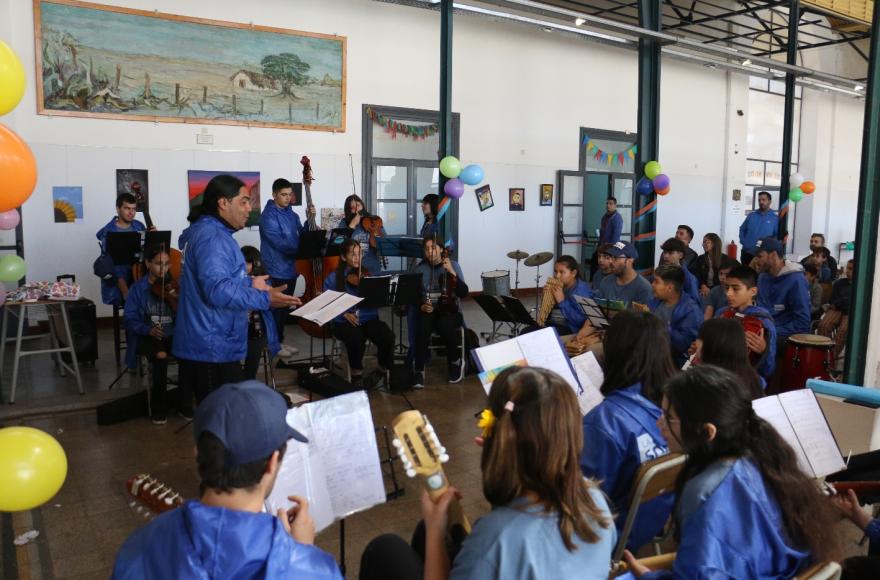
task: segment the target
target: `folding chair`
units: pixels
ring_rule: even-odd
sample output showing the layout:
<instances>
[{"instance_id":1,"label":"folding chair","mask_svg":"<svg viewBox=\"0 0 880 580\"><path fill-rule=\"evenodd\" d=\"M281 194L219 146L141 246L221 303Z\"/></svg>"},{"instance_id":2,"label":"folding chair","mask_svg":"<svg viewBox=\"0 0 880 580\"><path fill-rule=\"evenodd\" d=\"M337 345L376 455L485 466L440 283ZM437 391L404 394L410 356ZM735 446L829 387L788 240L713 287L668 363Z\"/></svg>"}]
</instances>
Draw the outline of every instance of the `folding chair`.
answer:
<instances>
[{"instance_id":1,"label":"folding chair","mask_svg":"<svg viewBox=\"0 0 880 580\"><path fill-rule=\"evenodd\" d=\"M494 342L499 336L507 338L511 338L516 335L515 330L517 321L503 305L501 298L493 295L480 294L474 297L476 302L490 319L492 323L492 331L488 333L481 333L481 336L486 339L488 343ZM508 325L508 333L501 332L504 324Z\"/></svg>"},{"instance_id":2,"label":"folding chair","mask_svg":"<svg viewBox=\"0 0 880 580\"><path fill-rule=\"evenodd\" d=\"M686 455L680 454L668 454L662 457L643 463L636 474L633 487L630 496L629 509L625 523L612 557L612 569L615 569L621 560L631 532L640 506L673 489L677 478L686 461Z\"/></svg>"}]
</instances>

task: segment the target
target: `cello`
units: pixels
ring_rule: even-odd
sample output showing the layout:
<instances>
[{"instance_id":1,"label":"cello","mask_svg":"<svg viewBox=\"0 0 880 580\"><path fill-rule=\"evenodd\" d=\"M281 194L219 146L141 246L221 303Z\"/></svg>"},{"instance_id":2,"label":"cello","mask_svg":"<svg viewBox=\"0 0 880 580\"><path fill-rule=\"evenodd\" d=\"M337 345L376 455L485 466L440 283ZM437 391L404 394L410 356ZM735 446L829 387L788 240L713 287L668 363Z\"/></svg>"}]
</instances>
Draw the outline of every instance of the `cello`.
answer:
<instances>
[{"instance_id":1,"label":"cello","mask_svg":"<svg viewBox=\"0 0 880 580\"><path fill-rule=\"evenodd\" d=\"M336 270L339 260L338 256L328 257L322 257L296 260L295 268L298 274L303 276L305 281L305 291L301 298L302 302L306 303L319 295L323 290L324 281L328 275ZM303 166L303 188L305 193L307 208L313 206L310 188L313 181L312 170L308 156L303 156L300 162ZM299 326L311 337L324 339L330 336L329 325L323 327L302 318L297 318ZM309 215L305 227L306 231L316 231L320 229L316 222L315 215Z\"/></svg>"}]
</instances>

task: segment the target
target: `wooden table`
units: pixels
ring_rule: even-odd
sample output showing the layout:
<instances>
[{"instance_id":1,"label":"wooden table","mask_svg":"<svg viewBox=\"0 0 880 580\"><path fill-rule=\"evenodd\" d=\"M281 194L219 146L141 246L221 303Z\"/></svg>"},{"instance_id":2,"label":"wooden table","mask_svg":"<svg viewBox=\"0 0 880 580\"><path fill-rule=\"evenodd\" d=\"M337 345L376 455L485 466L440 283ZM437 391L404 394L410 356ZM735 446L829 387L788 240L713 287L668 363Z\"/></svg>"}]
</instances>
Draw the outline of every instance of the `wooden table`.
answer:
<instances>
[{"instance_id":1,"label":"wooden table","mask_svg":"<svg viewBox=\"0 0 880 580\"><path fill-rule=\"evenodd\" d=\"M44 354L50 354L57 366L62 377L68 372L72 373L76 379L78 389L80 394L84 394L82 383L70 327L66 301L60 300L40 300L24 302L6 302L3 307L2 328L0 332L0 369L2 369L6 351L8 320L11 314L18 317L17 331L15 339L15 349L11 389L9 404L14 404L16 391L20 358L26 356ZM57 339L58 331L53 322L53 317L49 315L49 330L48 334L24 337L23 332L27 309L36 306L45 307L47 311L54 306L60 310L64 336L68 346L61 345ZM39 338L49 336L51 348L45 349L22 350L22 340ZM71 364L65 363L60 353L70 352Z\"/></svg>"}]
</instances>

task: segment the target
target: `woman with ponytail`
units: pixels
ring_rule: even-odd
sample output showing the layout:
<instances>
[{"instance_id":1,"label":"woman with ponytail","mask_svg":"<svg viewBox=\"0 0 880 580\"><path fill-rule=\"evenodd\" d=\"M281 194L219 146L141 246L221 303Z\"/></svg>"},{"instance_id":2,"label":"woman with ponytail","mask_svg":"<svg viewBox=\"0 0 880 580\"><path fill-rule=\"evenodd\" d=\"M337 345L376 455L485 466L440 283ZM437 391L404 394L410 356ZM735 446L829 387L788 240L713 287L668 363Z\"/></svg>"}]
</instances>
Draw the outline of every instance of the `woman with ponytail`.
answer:
<instances>
[{"instance_id":1,"label":"woman with ponytail","mask_svg":"<svg viewBox=\"0 0 880 580\"><path fill-rule=\"evenodd\" d=\"M606 580L616 535L607 503L596 483L582 477L577 464L582 445L579 408L573 389L558 375L546 369L517 367L503 371L493 382L487 408L481 414L482 437L476 440L483 447L481 460L483 493L493 509L478 521L453 558L444 546L450 501L459 493L453 487L434 504L424 491L421 503L425 530L413 538L413 549L397 536L387 535L374 539L366 549L361 562L360 579L407 580L425 579L526 580L574 578ZM423 554L417 552L416 546L423 547Z\"/></svg>"},{"instance_id":2,"label":"woman with ponytail","mask_svg":"<svg viewBox=\"0 0 880 580\"><path fill-rule=\"evenodd\" d=\"M742 388L736 375L714 366L699 366L675 377L667 384L662 404L663 414L658 422L672 451L686 453L689 457L676 485L677 501L674 513L675 535L679 545L671 572L650 572L627 551L625 558L634 574L643 578L792 578L815 562L838 559L839 550L834 509L820 494L816 485L800 470L795 453L770 424L755 415L748 393Z\"/></svg>"}]
</instances>

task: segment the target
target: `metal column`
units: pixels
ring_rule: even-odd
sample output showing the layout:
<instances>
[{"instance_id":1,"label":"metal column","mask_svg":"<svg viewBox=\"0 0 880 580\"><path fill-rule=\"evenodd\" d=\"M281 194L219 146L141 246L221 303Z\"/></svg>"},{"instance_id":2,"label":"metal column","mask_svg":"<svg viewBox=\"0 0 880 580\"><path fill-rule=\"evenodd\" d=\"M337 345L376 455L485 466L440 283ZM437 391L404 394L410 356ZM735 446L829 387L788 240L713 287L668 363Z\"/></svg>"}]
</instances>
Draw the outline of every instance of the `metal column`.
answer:
<instances>
[{"instance_id":1,"label":"metal column","mask_svg":"<svg viewBox=\"0 0 880 580\"><path fill-rule=\"evenodd\" d=\"M644 164L649 161L658 159L659 151L660 64L661 46L656 39L640 37L638 49L638 146L635 171L637 179L643 177ZM634 204L635 216L645 216L633 227L633 240L640 255L635 268L642 270L652 268L656 237L656 213L648 211L658 201L655 193L645 197L634 193ZM640 25L644 28L656 31L661 31L660 0L638 0Z\"/></svg>"},{"instance_id":2,"label":"metal column","mask_svg":"<svg viewBox=\"0 0 880 580\"><path fill-rule=\"evenodd\" d=\"M785 240L788 235L787 223L789 206L788 195L791 170L791 161L793 145L793 136L795 93L795 74L787 72L785 78L784 121L783 134L781 184L779 196L779 226L778 235L779 239ZM799 0L789 0L789 13L787 47L787 65L797 65L798 24L800 16Z\"/></svg>"},{"instance_id":3,"label":"metal column","mask_svg":"<svg viewBox=\"0 0 880 580\"><path fill-rule=\"evenodd\" d=\"M865 377L865 361L867 353L871 314L872 288L874 279L878 238L878 225L880 214L880 65L880 37L877 33L880 25L880 10L874 10L865 109L856 232L856 245L854 257L855 272L851 292L849 321L845 365L846 382L863 386Z\"/></svg>"},{"instance_id":4,"label":"metal column","mask_svg":"<svg viewBox=\"0 0 880 580\"><path fill-rule=\"evenodd\" d=\"M441 0L440 9L441 22L440 41L440 126L439 133L440 147L438 161L446 156L454 154L453 132L452 127L453 120L452 107L452 57L453 25L453 0ZM451 221L447 218L451 215L447 211L443 218L439 219L438 228L444 242L451 239L452 231ZM445 184L448 180L441 173L439 179L439 191L441 199L446 197L443 192Z\"/></svg>"}]
</instances>

